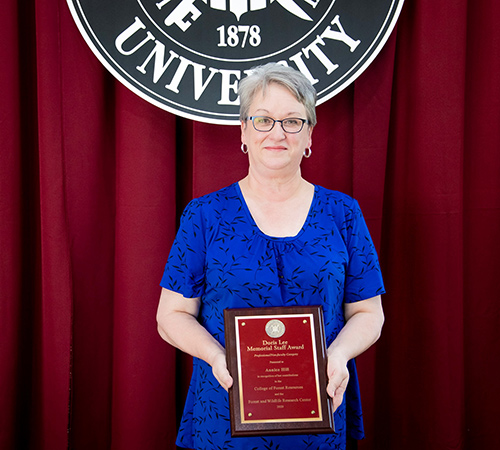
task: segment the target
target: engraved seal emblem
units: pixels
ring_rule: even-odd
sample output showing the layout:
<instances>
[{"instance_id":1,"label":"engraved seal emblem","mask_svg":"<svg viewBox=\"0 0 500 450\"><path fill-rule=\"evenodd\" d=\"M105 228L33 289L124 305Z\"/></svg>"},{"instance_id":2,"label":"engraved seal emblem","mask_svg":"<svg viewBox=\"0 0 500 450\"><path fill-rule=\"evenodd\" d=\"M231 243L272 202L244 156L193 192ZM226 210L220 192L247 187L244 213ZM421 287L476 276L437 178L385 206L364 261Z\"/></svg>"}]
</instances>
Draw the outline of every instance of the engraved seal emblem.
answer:
<instances>
[{"instance_id":1,"label":"engraved seal emblem","mask_svg":"<svg viewBox=\"0 0 500 450\"><path fill-rule=\"evenodd\" d=\"M283 322L277 319L273 319L266 323L265 330L268 336L272 338L279 338L283 336L286 330L285 326Z\"/></svg>"},{"instance_id":2,"label":"engraved seal emblem","mask_svg":"<svg viewBox=\"0 0 500 450\"><path fill-rule=\"evenodd\" d=\"M190 119L219 124L239 124L239 101L237 90L239 80L248 75L253 67L271 62L290 66L302 72L316 88L319 104L331 98L350 84L366 69L380 51L394 28L404 0L105 0L67 0L69 8L82 36L103 65L120 81L135 93L151 103L170 112Z\"/></svg>"}]
</instances>

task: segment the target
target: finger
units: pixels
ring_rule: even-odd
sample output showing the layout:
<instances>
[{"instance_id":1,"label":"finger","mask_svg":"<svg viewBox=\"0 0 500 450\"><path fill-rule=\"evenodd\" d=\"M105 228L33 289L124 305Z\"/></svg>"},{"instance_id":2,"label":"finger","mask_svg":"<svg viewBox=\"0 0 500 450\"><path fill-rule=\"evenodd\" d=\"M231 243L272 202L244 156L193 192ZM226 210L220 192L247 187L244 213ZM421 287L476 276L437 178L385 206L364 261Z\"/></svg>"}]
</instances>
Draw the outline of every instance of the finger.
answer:
<instances>
[{"instance_id":1,"label":"finger","mask_svg":"<svg viewBox=\"0 0 500 450\"><path fill-rule=\"evenodd\" d=\"M233 382L233 380L229 372L225 367L223 368L215 368L214 366L213 372L214 376L219 383L226 391L232 386Z\"/></svg>"},{"instance_id":2,"label":"finger","mask_svg":"<svg viewBox=\"0 0 500 450\"><path fill-rule=\"evenodd\" d=\"M345 391L345 389L341 386L337 388L333 397L333 406L334 412L342 403Z\"/></svg>"},{"instance_id":3,"label":"finger","mask_svg":"<svg viewBox=\"0 0 500 450\"><path fill-rule=\"evenodd\" d=\"M228 390L233 384L233 380L232 378L229 374L229 372L227 372L226 376L223 377L221 384L224 388L226 390Z\"/></svg>"},{"instance_id":4,"label":"finger","mask_svg":"<svg viewBox=\"0 0 500 450\"><path fill-rule=\"evenodd\" d=\"M333 401L333 405L334 411L341 405L346 389L349 378L348 376L343 378L339 380L335 376L330 379L327 389L328 394L332 397Z\"/></svg>"},{"instance_id":5,"label":"finger","mask_svg":"<svg viewBox=\"0 0 500 450\"><path fill-rule=\"evenodd\" d=\"M335 394L335 389L336 389L332 382L333 381L330 381L327 386L327 392L330 397L333 398Z\"/></svg>"},{"instance_id":6,"label":"finger","mask_svg":"<svg viewBox=\"0 0 500 450\"><path fill-rule=\"evenodd\" d=\"M327 391L329 395L333 398L338 388L344 384L346 385L347 384L346 377L341 375L340 373L334 373L330 378L327 387Z\"/></svg>"}]
</instances>

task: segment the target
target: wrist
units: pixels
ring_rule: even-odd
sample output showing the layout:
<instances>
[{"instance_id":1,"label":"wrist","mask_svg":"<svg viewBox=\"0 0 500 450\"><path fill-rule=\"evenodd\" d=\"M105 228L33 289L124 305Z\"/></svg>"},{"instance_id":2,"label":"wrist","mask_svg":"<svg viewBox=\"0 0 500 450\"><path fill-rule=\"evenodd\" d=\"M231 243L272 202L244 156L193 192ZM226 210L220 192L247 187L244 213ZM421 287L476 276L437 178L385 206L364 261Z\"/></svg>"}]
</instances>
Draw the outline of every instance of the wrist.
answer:
<instances>
[{"instance_id":1,"label":"wrist","mask_svg":"<svg viewBox=\"0 0 500 450\"><path fill-rule=\"evenodd\" d=\"M348 356L341 348L332 344L327 350L327 358L328 360L333 359L335 360L344 362L346 364L350 358Z\"/></svg>"}]
</instances>

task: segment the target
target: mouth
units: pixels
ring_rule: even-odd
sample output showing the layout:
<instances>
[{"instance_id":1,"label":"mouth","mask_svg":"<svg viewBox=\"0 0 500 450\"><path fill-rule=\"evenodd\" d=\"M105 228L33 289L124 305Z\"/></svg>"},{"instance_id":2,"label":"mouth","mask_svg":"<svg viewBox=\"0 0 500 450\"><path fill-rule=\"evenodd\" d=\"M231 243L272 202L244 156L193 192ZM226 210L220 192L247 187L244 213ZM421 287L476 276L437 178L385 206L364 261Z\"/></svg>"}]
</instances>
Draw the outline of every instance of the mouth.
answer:
<instances>
[{"instance_id":1,"label":"mouth","mask_svg":"<svg viewBox=\"0 0 500 450\"><path fill-rule=\"evenodd\" d=\"M287 148L283 146L266 146L265 149L272 152L282 152L287 150Z\"/></svg>"}]
</instances>

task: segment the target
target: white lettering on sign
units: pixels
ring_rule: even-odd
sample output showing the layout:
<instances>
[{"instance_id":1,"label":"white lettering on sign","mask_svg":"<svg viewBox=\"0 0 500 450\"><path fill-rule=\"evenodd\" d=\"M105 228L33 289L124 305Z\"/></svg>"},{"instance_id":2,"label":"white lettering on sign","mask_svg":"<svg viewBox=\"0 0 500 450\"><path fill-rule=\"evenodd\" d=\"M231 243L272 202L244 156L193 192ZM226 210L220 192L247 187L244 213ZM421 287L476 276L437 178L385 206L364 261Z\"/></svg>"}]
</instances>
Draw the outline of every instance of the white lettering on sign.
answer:
<instances>
[{"instance_id":1,"label":"white lettering on sign","mask_svg":"<svg viewBox=\"0 0 500 450\"><path fill-rule=\"evenodd\" d=\"M170 77L164 88L179 94L180 86L188 71L192 71L193 76L192 95L195 100L199 100L211 82L218 76L220 98L217 103L221 105L238 105L237 86L242 74L240 70L231 70L206 66L193 61L167 48L165 44L158 40L139 18L135 17L134 22L115 39L115 46L120 53L127 56L131 56L145 46L154 44L146 58L136 69L143 75L148 75L147 68L152 66L152 72L150 76L154 84L159 82L162 77ZM309 66L304 59L308 60L314 56L325 69L325 73L329 75L340 66L332 61L333 55L329 54L328 40L343 42L352 53L362 41L355 40L345 32L338 14L331 23L339 29L334 31L329 24L322 33L316 37L298 53L288 58L314 85L320 80L311 73ZM133 37L135 41L142 38L139 43L127 49L127 41ZM172 0L165 0L157 5L162 6ZM288 65L288 61L278 61L282 64ZM182 2L177 8L181 8ZM249 32L250 28L244 30Z\"/></svg>"},{"instance_id":2,"label":"white lettering on sign","mask_svg":"<svg viewBox=\"0 0 500 450\"><path fill-rule=\"evenodd\" d=\"M194 4L194 0L182 0L178 5L167 17L164 22L166 26L176 25L184 32L190 27L192 23L185 19L188 17L193 21L195 21L201 16L201 12ZM169 3L172 0L165 0L159 3L155 3L159 10L165 5Z\"/></svg>"},{"instance_id":3,"label":"white lettering on sign","mask_svg":"<svg viewBox=\"0 0 500 450\"><path fill-rule=\"evenodd\" d=\"M393 29L405 0L322 0L108 0L100 2L91 2L83 0L66 0L80 31L92 50L119 81L149 102L172 113L191 119L220 124L239 124L239 102L237 91L239 81L250 73L254 67L273 62L299 69L316 87L318 105L332 97L350 84L368 67L384 45Z\"/></svg>"}]
</instances>

